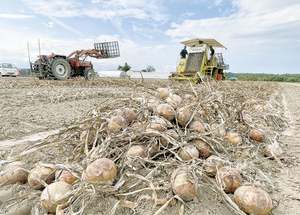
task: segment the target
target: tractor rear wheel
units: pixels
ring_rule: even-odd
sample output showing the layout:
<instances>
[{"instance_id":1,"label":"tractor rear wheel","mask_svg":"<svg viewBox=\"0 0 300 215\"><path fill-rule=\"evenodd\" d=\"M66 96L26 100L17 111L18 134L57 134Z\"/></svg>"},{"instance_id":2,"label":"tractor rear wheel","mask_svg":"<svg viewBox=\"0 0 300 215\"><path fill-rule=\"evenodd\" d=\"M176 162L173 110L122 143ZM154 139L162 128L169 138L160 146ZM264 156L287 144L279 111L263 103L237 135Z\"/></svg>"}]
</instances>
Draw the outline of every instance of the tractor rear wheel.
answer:
<instances>
[{"instance_id":1,"label":"tractor rear wheel","mask_svg":"<svg viewBox=\"0 0 300 215\"><path fill-rule=\"evenodd\" d=\"M84 70L84 75L85 79L89 81L94 79L95 75L95 73L93 69L89 68L88 68Z\"/></svg>"},{"instance_id":2,"label":"tractor rear wheel","mask_svg":"<svg viewBox=\"0 0 300 215\"><path fill-rule=\"evenodd\" d=\"M69 64L65 59L61 58L56 58L52 60L51 65L51 70L52 74L56 79L60 80L64 80L70 77L71 69L71 68Z\"/></svg>"}]
</instances>

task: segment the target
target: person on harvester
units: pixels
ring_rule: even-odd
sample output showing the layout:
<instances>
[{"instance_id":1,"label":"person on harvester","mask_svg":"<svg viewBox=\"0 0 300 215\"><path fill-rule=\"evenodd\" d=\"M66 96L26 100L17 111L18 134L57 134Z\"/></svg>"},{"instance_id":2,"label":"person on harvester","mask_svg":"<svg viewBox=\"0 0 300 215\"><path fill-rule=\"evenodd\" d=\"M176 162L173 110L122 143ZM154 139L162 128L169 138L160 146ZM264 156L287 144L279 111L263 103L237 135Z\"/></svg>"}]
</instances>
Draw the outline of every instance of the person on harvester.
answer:
<instances>
[{"instance_id":1,"label":"person on harvester","mask_svg":"<svg viewBox=\"0 0 300 215\"><path fill-rule=\"evenodd\" d=\"M182 48L182 52L181 50L180 55L182 59L186 59L186 55L188 55L188 53L186 49L186 47L185 45L183 50Z\"/></svg>"}]
</instances>

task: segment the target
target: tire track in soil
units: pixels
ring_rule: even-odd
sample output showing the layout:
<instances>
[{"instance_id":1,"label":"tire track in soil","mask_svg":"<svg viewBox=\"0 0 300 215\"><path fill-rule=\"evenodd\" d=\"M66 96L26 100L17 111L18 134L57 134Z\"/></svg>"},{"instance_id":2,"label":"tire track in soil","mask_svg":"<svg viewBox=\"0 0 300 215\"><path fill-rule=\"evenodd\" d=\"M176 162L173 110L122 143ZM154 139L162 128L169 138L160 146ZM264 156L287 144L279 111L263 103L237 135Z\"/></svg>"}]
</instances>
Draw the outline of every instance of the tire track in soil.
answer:
<instances>
[{"instance_id":1,"label":"tire track in soil","mask_svg":"<svg viewBox=\"0 0 300 215\"><path fill-rule=\"evenodd\" d=\"M280 199L280 202L277 208L273 210L271 214L276 215L300 215L300 140L300 84L281 83L280 85L282 88L282 102L284 106L285 114L286 118L290 120L289 124L289 128L281 134L280 139L280 143L281 147L287 151L287 157L289 157L290 162L285 164L285 169L281 173L277 173L275 179L274 185L278 188L276 192L273 192L273 196L277 199Z\"/></svg>"}]
</instances>

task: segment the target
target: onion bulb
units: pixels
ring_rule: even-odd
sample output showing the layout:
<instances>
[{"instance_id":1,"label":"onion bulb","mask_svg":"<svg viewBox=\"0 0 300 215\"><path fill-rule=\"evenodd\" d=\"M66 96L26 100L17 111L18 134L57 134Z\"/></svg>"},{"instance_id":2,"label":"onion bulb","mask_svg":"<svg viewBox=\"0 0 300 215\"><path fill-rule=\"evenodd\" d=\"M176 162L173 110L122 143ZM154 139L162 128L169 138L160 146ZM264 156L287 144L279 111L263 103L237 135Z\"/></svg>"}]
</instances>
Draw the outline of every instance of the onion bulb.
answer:
<instances>
[{"instance_id":1,"label":"onion bulb","mask_svg":"<svg viewBox=\"0 0 300 215\"><path fill-rule=\"evenodd\" d=\"M72 186L65 182L59 181L61 182L56 182L49 185L44 189L41 195L41 197L40 199L42 208L47 212L52 212L52 213L56 212L57 205L58 206L67 203L71 195Z\"/></svg>"},{"instance_id":2,"label":"onion bulb","mask_svg":"<svg viewBox=\"0 0 300 215\"><path fill-rule=\"evenodd\" d=\"M126 128L127 124L127 122L124 117L120 116L116 116L112 117L109 121L108 126L108 131L111 132L120 131L122 129Z\"/></svg>"},{"instance_id":3,"label":"onion bulb","mask_svg":"<svg viewBox=\"0 0 300 215\"><path fill-rule=\"evenodd\" d=\"M164 88L158 88L156 93L155 94L156 97L159 98L164 99L168 97L169 96L169 92L168 89Z\"/></svg>"},{"instance_id":4,"label":"onion bulb","mask_svg":"<svg viewBox=\"0 0 300 215\"><path fill-rule=\"evenodd\" d=\"M201 140L196 140L191 143L195 146L196 146L197 150L198 148L200 158L206 158L210 155L210 151L211 149L210 145L205 142Z\"/></svg>"},{"instance_id":5,"label":"onion bulb","mask_svg":"<svg viewBox=\"0 0 300 215\"><path fill-rule=\"evenodd\" d=\"M159 106L158 104L157 111L157 115L161 116L170 121L172 121L175 117L175 112L172 106L168 104L160 104Z\"/></svg>"},{"instance_id":6,"label":"onion bulb","mask_svg":"<svg viewBox=\"0 0 300 215\"><path fill-rule=\"evenodd\" d=\"M177 106L181 104L183 100L181 97L175 94L171 95L173 96L167 97L166 101L170 104Z\"/></svg>"},{"instance_id":7,"label":"onion bulb","mask_svg":"<svg viewBox=\"0 0 300 215\"><path fill-rule=\"evenodd\" d=\"M157 116L154 116L150 121L147 127L148 129L152 129L160 131L166 130L167 124L165 120Z\"/></svg>"},{"instance_id":8,"label":"onion bulb","mask_svg":"<svg viewBox=\"0 0 300 215\"><path fill-rule=\"evenodd\" d=\"M245 212L250 214L261 215L266 215L273 209L273 205L272 200L269 195L268 193L263 190L262 189L251 186L241 186L235 191L234 196L234 200L237 205Z\"/></svg>"},{"instance_id":9,"label":"onion bulb","mask_svg":"<svg viewBox=\"0 0 300 215\"><path fill-rule=\"evenodd\" d=\"M31 171L28 176L28 184L33 188L38 190L44 188L44 187L39 181L39 180L43 181L47 184L49 184L53 182L55 178L55 170L49 167L42 167L38 166L31 170Z\"/></svg>"},{"instance_id":10,"label":"onion bulb","mask_svg":"<svg viewBox=\"0 0 300 215\"><path fill-rule=\"evenodd\" d=\"M187 124L190 120L192 116L192 112L190 108L188 107L183 107L179 109L177 117L178 122L180 126L186 126Z\"/></svg>"},{"instance_id":11,"label":"onion bulb","mask_svg":"<svg viewBox=\"0 0 300 215\"><path fill-rule=\"evenodd\" d=\"M137 157L146 158L147 156L146 147L142 145L134 145L130 147L126 154L128 154L126 155L132 158Z\"/></svg>"},{"instance_id":12,"label":"onion bulb","mask_svg":"<svg viewBox=\"0 0 300 215\"><path fill-rule=\"evenodd\" d=\"M143 130L143 124L139 122L134 122L134 124L133 122L131 126L130 126L132 130L136 131L141 130Z\"/></svg>"},{"instance_id":13,"label":"onion bulb","mask_svg":"<svg viewBox=\"0 0 300 215\"><path fill-rule=\"evenodd\" d=\"M136 110L132 108L124 107L126 108L123 108L119 110L118 109L117 115L120 116L121 116L129 122L131 122L135 120L137 115Z\"/></svg>"},{"instance_id":14,"label":"onion bulb","mask_svg":"<svg viewBox=\"0 0 300 215\"><path fill-rule=\"evenodd\" d=\"M226 135L226 131L224 127L225 126L221 126L215 123L215 125L214 123L211 127L211 131L212 130L218 129L217 130L215 134L215 136L220 137L224 137Z\"/></svg>"},{"instance_id":15,"label":"onion bulb","mask_svg":"<svg viewBox=\"0 0 300 215\"><path fill-rule=\"evenodd\" d=\"M167 130L165 134L172 138L176 140L178 140L179 136L175 130ZM169 143L166 139L162 138L161 139L161 143L165 148L169 147Z\"/></svg>"},{"instance_id":16,"label":"onion bulb","mask_svg":"<svg viewBox=\"0 0 300 215\"><path fill-rule=\"evenodd\" d=\"M223 167L223 162L224 162L220 157L213 155L211 155L211 156L207 158L204 164L204 169L207 174L207 175L212 176L212 177L216 175L217 171L222 167Z\"/></svg>"},{"instance_id":17,"label":"onion bulb","mask_svg":"<svg viewBox=\"0 0 300 215\"><path fill-rule=\"evenodd\" d=\"M240 136L237 132L228 132L225 137L230 143L236 144L236 145L241 143L242 140Z\"/></svg>"},{"instance_id":18,"label":"onion bulb","mask_svg":"<svg viewBox=\"0 0 300 215\"><path fill-rule=\"evenodd\" d=\"M159 101L155 99L150 99L148 103L147 104L149 112L153 113L156 109L159 104Z\"/></svg>"},{"instance_id":19,"label":"onion bulb","mask_svg":"<svg viewBox=\"0 0 300 215\"><path fill-rule=\"evenodd\" d=\"M105 158L101 158L96 160L89 165L88 166L85 172L85 180L89 182L95 182L101 184L109 184L111 185L116 177L117 173L117 169L115 164L112 160Z\"/></svg>"},{"instance_id":20,"label":"onion bulb","mask_svg":"<svg viewBox=\"0 0 300 215\"><path fill-rule=\"evenodd\" d=\"M284 151L280 148L273 145L274 144L270 144L266 146L265 149L265 155L271 159L274 160L276 158L280 158L284 155Z\"/></svg>"},{"instance_id":21,"label":"onion bulb","mask_svg":"<svg viewBox=\"0 0 300 215\"><path fill-rule=\"evenodd\" d=\"M182 200L186 201L190 201L194 199L196 196L197 192L196 188L195 183L191 174L186 169L178 168L172 173L171 180L171 184L174 194L179 196Z\"/></svg>"},{"instance_id":22,"label":"onion bulb","mask_svg":"<svg viewBox=\"0 0 300 215\"><path fill-rule=\"evenodd\" d=\"M229 167L223 167L219 169L216 175L216 181L219 186L227 193L234 193L237 188L241 186L242 182L242 178L241 176L236 169Z\"/></svg>"},{"instance_id":23,"label":"onion bulb","mask_svg":"<svg viewBox=\"0 0 300 215\"><path fill-rule=\"evenodd\" d=\"M28 172L22 169L25 163L21 162L16 161L18 162L13 162L6 165L1 168L0 177L0 183L3 184L9 185L10 184L14 184L19 182L21 183L25 183L27 180L28 176Z\"/></svg>"},{"instance_id":24,"label":"onion bulb","mask_svg":"<svg viewBox=\"0 0 300 215\"><path fill-rule=\"evenodd\" d=\"M249 133L249 135L248 133L250 139L261 142L262 140L263 142L264 138L262 131L256 129L252 129Z\"/></svg>"},{"instance_id":25,"label":"onion bulb","mask_svg":"<svg viewBox=\"0 0 300 215\"><path fill-rule=\"evenodd\" d=\"M58 181L60 181L65 182L69 184L73 184L75 181L79 180L73 173L68 170L65 170L61 171L59 175L58 176L57 182Z\"/></svg>"},{"instance_id":26,"label":"onion bulb","mask_svg":"<svg viewBox=\"0 0 300 215\"><path fill-rule=\"evenodd\" d=\"M186 146L185 146L179 150L178 155L183 161L187 161L192 159L196 159L199 158L199 152L195 146L188 145Z\"/></svg>"},{"instance_id":27,"label":"onion bulb","mask_svg":"<svg viewBox=\"0 0 300 215\"><path fill-rule=\"evenodd\" d=\"M201 122L197 121L192 121L189 125L188 127L190 130L194 130L200 132L201 132L205 129L204 128Z\"/></svg>"}]
</instances>

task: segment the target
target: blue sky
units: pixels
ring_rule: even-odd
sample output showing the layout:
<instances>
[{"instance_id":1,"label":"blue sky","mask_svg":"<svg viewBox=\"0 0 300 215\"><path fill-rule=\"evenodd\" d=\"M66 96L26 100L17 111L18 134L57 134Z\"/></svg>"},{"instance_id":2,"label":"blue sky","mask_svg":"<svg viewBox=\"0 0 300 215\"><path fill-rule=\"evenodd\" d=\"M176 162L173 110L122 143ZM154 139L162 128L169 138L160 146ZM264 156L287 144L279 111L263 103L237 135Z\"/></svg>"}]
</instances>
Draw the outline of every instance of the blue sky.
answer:
<instances>
[{"instance_id":1,"label":"blue sky","mask_svg":"<svg viewBox=\"0 0 300 215\"><path fill-rule=\"evenodd\" d=\"M258 1L248 0L192 0L188 1L178 0L54 0L0 0L0 61L13 63L20 67L29 67L27 49L27 42L29 43L31 61L35 61L38 54L38 38L40 41L42 54L58 53L67 55L73 51L93 48L93 42L119 41L121 57L114 59L90 59L93 63L96 71L114 69L126 62L135 70L141 70L150 65L160 72L170 72L175 70L179 53L183 47L180 41L195 38L211 38L215 39L225 46L228 50L221 50L228 64L231 72L270 73L278 74L289 73L300 73L300 0L262 0Z\"/></svg>"}]
</instances>

